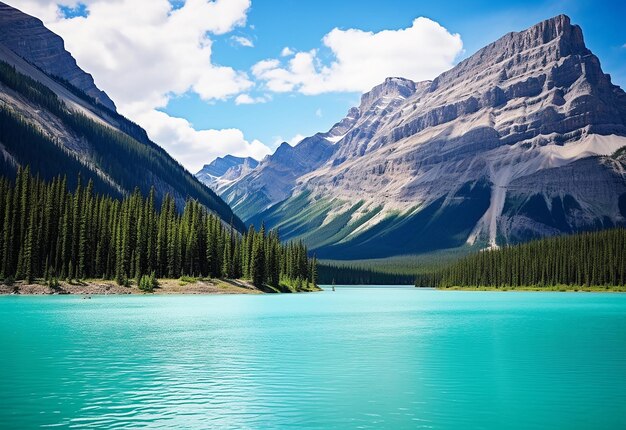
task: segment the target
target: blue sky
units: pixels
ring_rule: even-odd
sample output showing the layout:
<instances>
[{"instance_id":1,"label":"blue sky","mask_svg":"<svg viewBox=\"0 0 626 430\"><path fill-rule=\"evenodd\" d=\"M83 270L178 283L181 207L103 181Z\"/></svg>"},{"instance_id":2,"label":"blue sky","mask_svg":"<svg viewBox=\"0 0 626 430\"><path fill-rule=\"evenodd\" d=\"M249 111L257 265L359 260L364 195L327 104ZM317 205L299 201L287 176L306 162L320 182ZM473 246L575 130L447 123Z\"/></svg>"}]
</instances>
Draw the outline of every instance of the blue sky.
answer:
<instances>
[{"instance_id":1,"label":"blue sky","mask_svg":"<svg viewBox=\"0 0 626 430\"><path fill-rule=\"evenodd\" d=\"M214 49L214 62L246 70L258 61L277 56L284 46L305 50L319 47L321 38L335 27L346 29L353 28L376 32L385 29L407 28L415 17L424 16L435 20L452 32L461 34L464 50L457 62L506 33L523 29L537 22L560 13L567 13L574 23L582 26L587 45L600 59L605 72L612 74L613 82L626 87L626 32L623 21L626 17L626 2L560 1L512 1L504 2L482 1L443 2L398 0L382 2L378 1L321 1L309 2L284 0L278 1L253 2L247 21L254 29L248 27L235 32L254 40L254 49L233 45L228 34L217 39ZM207 104L194 95L186 95L171 101L165 110L169 113L187 118L198 128L217 128L236 127L268 144L274 145L277 137L290 138L296 134L307 135L327 129L344 115L348 108L359 102L359 93L331 93L316 95L291 94L275 94L272 101L264 104L236 105L231 101Z\"/></svg>"},{"instance_id":2,"label":"blue sky","mask_svg":"<svg viewBox=\"0 0 626 430\"><path fill-rule=\"evenodd\" d=\"M411 78L431 78L507 32L522 30L540 21L562 13L569 15L574 23L582 26L587 45L600 59L604 71L611 74L614 83L626 88L626 33L623 22L626 17L626 1L494 1L326 0L219 0L213 9L206 7L205 0L175 1L174 8L164 0L121 0L117 2L102 0L8 0L11 4L43 19L47 26L61 35L81 66L94 75L97 84L110 94L122 112L146 128L151 136L192 171L216 156L230 152L240 155L262 156L282 141L327 130L359 101L360 94L384 77L355 71L354 67L370 50L359 51L346 60L347 67L332 68L339 55L350 55L350 42L362 40L366 49L372 35L390 34L400 43L407 43L407 56L397 50L387 56L372 44L372 58L388 58L387 72L398 76L408 69ZM303 76L285 70L293 54L280 56L286 46L319 69L330 68L329 75ZM190 40L197 45L197 35L184 39L186 28L193 28L206 36L204 49L189 47ZM255 66L268 60L270 75L255 72ZM321 40L334 30L338 40L326 44ZM304 79L285 90L285 79ZM179 10L188 12L184 19L171 19ZM417 17L426 17L432 21L413 24ZM400 66L402 61L425 67ZM251 104L235 103L245 96ZM402 30L412 28L426 33L412 33ZM287 73L288 78L267 78ZM411 50L411 46L421 44L423 49ZM426 34L423 40L414 34Z\"/></svg>"}]
</instances>

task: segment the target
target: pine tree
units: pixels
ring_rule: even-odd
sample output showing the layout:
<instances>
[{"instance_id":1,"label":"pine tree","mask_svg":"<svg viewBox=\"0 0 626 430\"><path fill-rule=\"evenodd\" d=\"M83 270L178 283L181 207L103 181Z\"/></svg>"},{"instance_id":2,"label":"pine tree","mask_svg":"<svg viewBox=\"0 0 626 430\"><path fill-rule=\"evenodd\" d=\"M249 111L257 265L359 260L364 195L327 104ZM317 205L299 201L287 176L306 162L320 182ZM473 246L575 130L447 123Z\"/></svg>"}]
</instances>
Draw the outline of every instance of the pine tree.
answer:
<instances>
[{"instance_id":1,"label":"pine tree","mask_svg":"<svg viewBox=\"0 0 626 430\"><path fill-rule=\"evenodd\" d=\"M259 288L263 286L265 279L265 275L264 271L265 267L264 249L263 238L262 233L256 233L253 243L253 247L251 261L251 276L253 284L254 285Z\"/></svg>"},{"instance_id":2,"label":"pine tree","mask_svg":"<svg viewBox=\"0 0 626 430\"><path fill-rule=\"evenodd\" d=\"M269 284L278 288L281 278L310 282L306 275L314 273L313 262L308 260L306 247L301 243L280 244L277 232L267 232L263 225L258 232L252 227L241 236L232 226L226 228L218 217L193 200L188 200L182 213L177 210L174 200L166 196L158 213L154 208L154 192L144 198L138 190L121 200L101 195L94 195L91 180L85 188L78 178L73 192L68 192L67 178L54 178L50 183L31 176L28 169L21 169L14 182L0 177L0 269L3 278L33 279L43 277L51 282L58 276L69 279L91 277L114 278L122 285L128 285L130 275L140 282L150 273L177 277L181 276L246 277L259 286Z\"/></svg>"}]
</instances>

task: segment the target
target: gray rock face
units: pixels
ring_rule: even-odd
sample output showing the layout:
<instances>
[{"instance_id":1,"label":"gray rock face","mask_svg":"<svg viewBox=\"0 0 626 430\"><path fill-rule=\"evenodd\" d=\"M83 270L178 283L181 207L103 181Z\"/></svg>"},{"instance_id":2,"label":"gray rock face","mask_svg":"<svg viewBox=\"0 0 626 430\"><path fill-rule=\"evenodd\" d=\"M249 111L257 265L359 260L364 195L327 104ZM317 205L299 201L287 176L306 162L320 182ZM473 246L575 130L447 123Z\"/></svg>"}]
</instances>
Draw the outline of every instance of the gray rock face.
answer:
<instances>
[{"instance_id":1,"label":"gray rock face","mask_svg":"<svg viewBox=\"0 0 626 430\"><path fill-rule=\"evenodd\" d=\"M296 180L302 175L315 169L328 160L334 149L333 144L325 137L333 133L318 134L304 139L294 147L285 142L278 147L274 154L263 159L258 166L233 184L219 189L221 196L232 207L252 216L276 203L288 198L296 184Z\"/></svg>"},{"instance_id":2,"label":"gray rock face","mask_svg":"<svg viewBox=\"0 0 626 430\"><path fill-rule=\"evenodd\" d=\"M33 173L49 179L57 175L66 175L71 183L80 174L84 181L93 180L97 192L118 196L130 193L137 187L146 195L154 187L156 201L160 200L167 194L173 197L179 208L190 198L195 199L220 216L224 222L243 230L245 226L216 194L203 185L148 137L144 130L124 117L74 90L32 62L33 58L45 59L45 38L59 49L51 54L59 62L70 61L70 70L76 67L75 76L89 77L86 82L93 84L88 75L77 68L70 55L62 49L62 40L41 26L40 22L0 3L0 61L14 67L16 74L4 66L0 82L0 109L3 113L3 125L20 137L25 123L43 135L39 142L22 139L0 142L0 171L5 176L11 176L19 166L30 165ZM43 93L48 101L57 96L71 115L53 107L36 96ZM2 42L6 39L17 41L26 59ZM85 118L77 123L68 118L79 113ZM19 39L7 29L21 31ZM72 77L66 74L61 78L68 79ZM19 81L23 85L15 85L15 80Z\"/></svg>"},{"instance_id":3,"label":"gray rock face","mask_svg":"<svg viewBox=\"0 0 626 430\"><path fill-rule=\"evenodd\" d=\"M258 161L250 157L239 157L228 155L226 156L217 158L212 162L206 165L199 171L195 175L198 179L213 190L217 190L222 186L240 178L259 165Z\"/></svg>"},{"instance_id":4,"label":"gray rock face","mask_svg":"<svg viewBox=\"0 0 626 430\"><path fill-rule=\"evenodd\" d=\"M359 107L351 108L346 117L337 123L327 133L320 133L304 139L293 147L285 142L278 147L274 154L265 158L255 170L241 176L240 180L218 188L223 198L245 219L250 219L262 211L290 196L302 176L321 167L332 157L335 164L343 156L341 152L345 146L335 144L354 138L364 139L366 135L372 135L380 123L381 112L386 111L390 112L405 99L413 94L420 85L404 78L388 78L385 82L363 95ZM363 123L368 125L356 129L356 123Z\"/></svg>"},{"instance_id":5,"label":"gray rock face","mask_svg":"<svg viewBox=\"0 0 626 430\"><path fill-rule=\"evenodd\" d=\"M46 28L40 20L36 18L23 13L17 9L0 2L0 42L21 57L50 75L58 77L70 83L106 107L114 111L116 110L115 105L108 95L96 87L92 76L79 68L75 60L69 52L65 50L63 39Z\"/></svg>"},{"instance_id":6,"label":"gray rock face","mask_svg":"<svg viewBox=\"0 0 626 430\"><path fill-rule=\"evenodd\" d=\"M618 207L626 180L623 162L606 157L626 144L626 94L602 71L598 58L586 48L581 29L562 14L520 32L505 35L431 81L417 83L393 77L363 96L359 108L353 109L340 134L335 135L329 158L309 171L292 171L294 187L282 189L265 212L253 218L242 210L242 218L280 227L284 238L304 238L321 258L365 258L420 252L472 243L494 246L538 236L626 223L626 219ZM261 171L255 170L256 176L245 177L240 183L252 188L267 179ZM299 221L303 210L316 212L316 218ZM555 215L543 216L555 207ZM273 181L263 183L269 188Z\"/></svg>"}]
</instances>

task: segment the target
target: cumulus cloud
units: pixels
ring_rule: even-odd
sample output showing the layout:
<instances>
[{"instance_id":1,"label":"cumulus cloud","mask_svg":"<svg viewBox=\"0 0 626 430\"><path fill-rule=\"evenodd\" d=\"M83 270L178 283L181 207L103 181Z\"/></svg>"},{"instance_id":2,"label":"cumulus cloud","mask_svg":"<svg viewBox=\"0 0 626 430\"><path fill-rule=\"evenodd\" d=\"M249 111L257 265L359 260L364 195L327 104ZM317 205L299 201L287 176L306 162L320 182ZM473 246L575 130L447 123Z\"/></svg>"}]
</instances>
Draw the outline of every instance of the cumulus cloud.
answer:
<instances>
[{"instance_id":1,"label":"cumulus cloud","mask_svg":"<svg viewBox=\"0 0 626 430\"><path fill-rule=\"evenodd\" d=\"M290 146L294 146L307 137L301 134L297 134L292 137L288 139L286 139L281 136L275 136L274 139L274 146L278 146L284 142L287 142Z\"/></svg>"},{"instance_id":2,"label":"cumulus cloud","mask_svg":"<svg viewBox=\"0 0 626 430\"><path fill-rule=\"evenodd\" d=\"M187 0L176 8L167 0L8 0L12 5L43 20L46 26L61 36L81 67L94 75L97 85L108 93L117 105L119 111L145 127L152 138L191 170L213 156L234 152L243 155L258 155L263 152L258 141L247 142L241 133L233 130L196 130L184 119L171 117L160 111L172 97L189 92L195 93L205 101L223 100L240 94L254 86L247 73L212 63L212 36L226 34L245 24L251 0ZM84 4L85 16L66 17L60 6L74 8Z\"/></svg>"},{"instance_id":3,"label":"cumulus cloud","mask_svg":"<svg viewBox=\"0 0 626 430\"><path fill-rule=\"evenodd\" d=\"M284 47L282 50L280 55L283 57L285 57L290 56L294 54L294 52L291 48L287 47Z\"/></svg>"},{"instance_id":4,"label":"cumulus cloud","mask_svg":"<svg viewBox=\"0 0 626 430\"><path fill-rule=\"evenodd\" d=\"M307 136L304 136L300 134L297 134L287 141L292 146L294 146L304 139Z\"/></svg>"},{"instance_id":5,"label":"cumulus cloud","mask_svg":"<svg viewBox=\"0 0 626 430\"><path fill-rule=\"evenodd\" d=\"M384 30L377 33L355 29L341 30L336 28L324 36L322 49L330 50L332 61L326 65L318 49L298 52L287 60L269 59L258 62L252 69L253 75L264 83L268 90L276 92L298 92L311 95L332 92L350 91L355 92L364 92L383 81L386 77L397 76L419 81L432 78L453 66L454 59L462 52L462 43L460 35L453 34L436 22L423 17L414 20L410 27L397 30Z\"/></svg>"},{"instance_id":6,"label":"cumulus cloud","mask_svg":"<svg viewBox=\"0 0 626 430\"><path fill-rule=\"evenodd\" d=\"M203 165L219 156L230 154L237 156L249 156L259 160L271 152L269 148L258 140L247 141L240 129L200 130L195 130L188 121L182 118L174 118L161 111L153 110L140 115L140 119L143 123L148 124L146 128L149 134L157 141L168 141L168 152L192 172L197 172Z\"/></svg>"},{"instance_id":7,"label":"cumulus cloud","mask_svg":"<svg viewBox=\"0 0 626 430\"><path fill-rule=\"evenodd\" d=\"M241 36L234 36L230 38L234 42L244 47L254 47L254 45L253 41L249 38Z\"/></svg>"},{"instance_id":8,"label":"cumulus cloud","mask_svg":"<svg viewBox=\"0 0 626 430\"><path fill-rule=\"evenodd\" d=\"M271 96L265 96L253 97L248 94L241 94L235 98L235 104L239 105L248 104L252 104L265 103L271 100Z\"/></svg>"}]
</instances>

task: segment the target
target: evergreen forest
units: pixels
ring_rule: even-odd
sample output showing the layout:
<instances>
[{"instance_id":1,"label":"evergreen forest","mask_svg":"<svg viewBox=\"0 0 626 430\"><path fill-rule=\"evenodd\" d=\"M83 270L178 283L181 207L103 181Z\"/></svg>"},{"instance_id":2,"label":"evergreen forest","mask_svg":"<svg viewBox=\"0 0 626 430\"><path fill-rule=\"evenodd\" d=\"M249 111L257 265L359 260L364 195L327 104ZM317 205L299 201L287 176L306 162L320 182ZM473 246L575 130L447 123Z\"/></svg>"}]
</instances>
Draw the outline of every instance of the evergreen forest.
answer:
<instances>
[{"instance_id":1,"label":"evergreen forest","mask_svg":"<svg viewBox=\"0 0 626 430\"><path fill-rule=\"evenodd\" d=\"M92 278L115 279L121 285L129 285L131 279L139 281L146 276L161 278L178 278L184 276L241 279L250 279L259 289L269 286L281 291L303 289L317 283L316 259L308 259L307 248L301 243L281 243L277 231L266 231L263 225L258 231L252 226L242 234L194 199L188 199L182 211L171 196L166 195L157 209L154 189L144 196L139 189L122 198L95 193L93 181L83 182L79 176L74 188L69 190L67 178L59 176L47 181L31 174L30 167L18 170L16 178L0 177L0 276L5 282L19 279L30 283L37 278L50 279L88 279Z\"/></svg>"},{"instance_id":2,"label":"evergreen forest","mask_svg":"<svg viewBox=\"0 0 626 430\"><path fill-rule=\"evenodd\" d=\"M416 281L416 286L427 286L444 288L455 287L487 287L500 288L574 286L585 287L614 287L626 285L626 229L622 228L611 229L540 239L522 244L486 250L467 256L433 273L419 276Z\"/></svg>"}]
</instances>

